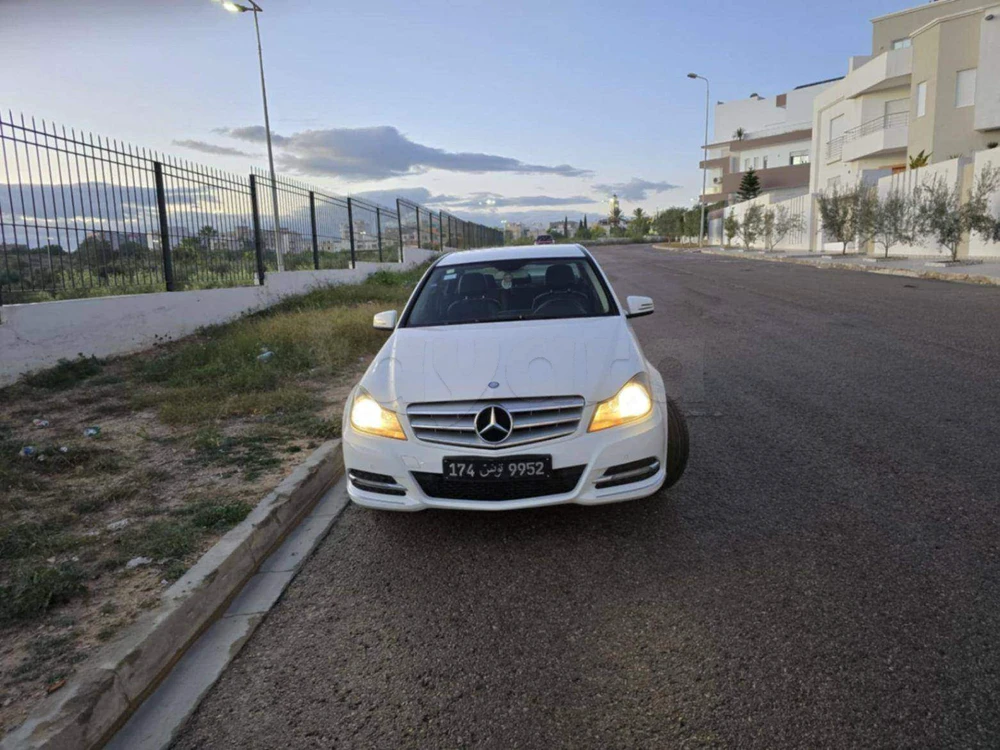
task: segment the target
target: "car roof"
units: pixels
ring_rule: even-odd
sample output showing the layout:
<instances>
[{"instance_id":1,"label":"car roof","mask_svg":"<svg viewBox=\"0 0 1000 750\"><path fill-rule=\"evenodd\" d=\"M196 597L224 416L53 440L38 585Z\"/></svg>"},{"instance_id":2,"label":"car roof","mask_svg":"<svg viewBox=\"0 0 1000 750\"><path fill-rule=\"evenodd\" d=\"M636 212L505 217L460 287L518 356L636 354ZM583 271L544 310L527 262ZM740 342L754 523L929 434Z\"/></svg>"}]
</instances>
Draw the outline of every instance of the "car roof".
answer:
<instances>
[{"instance_id":1,"label":"car roof","mask_svg":"<svg viewBox=\"0 0 1000 750\"><path fill-rule=\"evenodd\" d=\"M472 263L491 262L516 259L521 260L536 258L577 258L586 257L586 250L581 245L552 245L538 246L530 245L528 246L519 246L488 248L452 252L441 258L437 264L439 266L452 266Z\"/></svg>"}]
</instances>

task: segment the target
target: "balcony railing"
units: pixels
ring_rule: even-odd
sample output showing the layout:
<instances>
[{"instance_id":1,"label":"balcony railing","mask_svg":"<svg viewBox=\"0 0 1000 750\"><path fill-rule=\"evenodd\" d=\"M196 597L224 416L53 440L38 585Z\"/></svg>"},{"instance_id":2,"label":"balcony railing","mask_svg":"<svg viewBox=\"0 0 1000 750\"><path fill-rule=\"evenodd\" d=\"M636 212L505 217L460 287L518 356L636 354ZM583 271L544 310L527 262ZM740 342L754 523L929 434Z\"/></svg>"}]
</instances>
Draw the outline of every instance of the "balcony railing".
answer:
<instances>
[{"instance_id":1,"label":"balcony railing","mask_svg":"<svg viewBox=\"0 0 1000 750\"><path fill-rule=\"evenodd\" d=\"M844 144L876 132L908 126L909 112L899 112L884 115L866 122L861 125L844 132L842 136L828 141L826 145L826 156L828 160L833 160L841 157Z\"/></svg>"},{"instance_id":2,"label":"balcony railing","mask_svg":"<svg viewBox=\"0 0 1000 750\"><path fill-rule=\"evenodd\" d=\"M745 133L743 140L751 140L778 135L801 130L810 130L812 127L812 120L789 123L782 123Z\"/></svg>"}]
</instances>

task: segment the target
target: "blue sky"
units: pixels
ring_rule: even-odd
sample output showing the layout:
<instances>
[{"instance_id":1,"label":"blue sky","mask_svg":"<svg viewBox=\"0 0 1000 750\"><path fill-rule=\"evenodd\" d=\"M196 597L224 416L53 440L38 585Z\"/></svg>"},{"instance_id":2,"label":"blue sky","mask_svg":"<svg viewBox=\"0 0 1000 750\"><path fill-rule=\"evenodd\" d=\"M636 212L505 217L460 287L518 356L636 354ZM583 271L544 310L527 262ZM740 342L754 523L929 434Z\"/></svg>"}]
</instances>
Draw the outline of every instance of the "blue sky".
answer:
<instances>
[{"instance_id":1,"label":"blue sky","mask_svg":"<svg viewBox=\"0 0 1000 750\"><path fill-rule=\"evenodd\" d=\"M699 153L703 123L703 87L684 76L691 69L712 79L712 102L780 91L845 73L848 56L869 51L872 17L915 5L913 0L811 3L800 0L760 0L756 2L569 2L564 0L489 2L327 2L319 0L262 0L261 24L273 131L283 138L276 153L283 170L338 193L401 192L471 216L488 221L603 212L608 191L618 188L626 210L690 204L700 188ZM253 24L250 14L231 15L209 0L0 0L0 106L237 172L266 163ZM239 153L207 153L205 144Z\"/></svg>"}]
</instances>

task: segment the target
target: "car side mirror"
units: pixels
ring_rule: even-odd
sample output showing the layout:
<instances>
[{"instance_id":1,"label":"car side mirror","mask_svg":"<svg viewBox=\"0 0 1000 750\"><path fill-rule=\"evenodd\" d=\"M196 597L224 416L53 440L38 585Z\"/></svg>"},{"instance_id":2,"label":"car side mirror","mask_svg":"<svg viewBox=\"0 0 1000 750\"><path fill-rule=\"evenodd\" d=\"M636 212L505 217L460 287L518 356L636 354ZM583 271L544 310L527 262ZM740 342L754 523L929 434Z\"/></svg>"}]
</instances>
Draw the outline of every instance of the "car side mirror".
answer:
<instances>
[{"instance_id":1,"label":"car side mirror","mask_svg":"<svg viewBox=\"0 0 1000 750\"><path fill-rule=\"evenodd\" d=\"M652 299L644 296L629 296L627 299L627 309L626 318L636 318L652 314L654 311L654 304Z\"/></svg>"},{"instance_id":2,"label":"car side mirror","mask_svg":"<svg viewBox=\"0 0 1000 750\"><path fill-rule=\"evenodd\" d=\"M390 331L394 330L397 324L398 315L396 310L390 310L375 314L373 320L373 328L377 330L386 330Z\"/></svg>"}]
</instances>

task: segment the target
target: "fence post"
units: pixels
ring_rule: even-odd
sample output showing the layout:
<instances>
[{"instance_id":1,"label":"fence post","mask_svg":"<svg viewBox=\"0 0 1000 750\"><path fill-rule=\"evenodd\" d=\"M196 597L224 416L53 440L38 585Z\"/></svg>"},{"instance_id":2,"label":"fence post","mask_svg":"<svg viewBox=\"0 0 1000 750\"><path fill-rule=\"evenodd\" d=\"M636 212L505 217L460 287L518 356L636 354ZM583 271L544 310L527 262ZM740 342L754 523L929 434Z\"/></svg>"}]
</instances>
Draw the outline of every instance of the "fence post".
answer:
<instances>
[{"instance_id":1,"label":"fence post","mask_svg":"<svg viewBox=\"0 0 1000 750\"><path fill-rule=\"evenodd\" d=\"M263 241L259 209L256 175L250 174L250 195L252 207L252 215L254 238L254 243L258 278L259 284L263 286L265 279L265 270L263 252Z\"/></svg>"},{"instance_id":2,"label":"fence post","mask_svg":"<svg viewBox=\"0 0 1000 750\"><path fill-rule=\"evenodd\" d=\"M356 262L355 243L353 221L353 216L352 201L350 197L347 198L348 219L350 238L351 268L356 268Z\"/></svg>"},{"instance_id":3,"label":"fence post","mask_svg":"<svg viewBox=\"0 0 1000 750\"><path fill-rule=\"evenodd\" d=\"M403 247L404 243L402 225L402 213L400 199L397 198L396 202L397 204L397 219L399 236L398 237L399 241L398 262L402 263L404 259Z\"/></svg>"},{"instance_id":4,"label":"fence post","mask_svg":"<svg viewBox=\"0 0 1000 750\"><path fill-rule=\"evenodd\" d=\"M315 202L315 193L311 190L309 193L310 217L312 240L312 246L314 266L314 270L320 270L320 266L317 229Z\"/></svg>"},{"instance_id":5,"label":"fence post","mask_svg":"<svg viewBox=\"0 0 1000 750\"><path fill-rule=\"evenodd\" d=\"M156 161L154 165L154 172L157 206L159 217L159 227L165 285L168 292L175 291L175 284L170 243L162 163Z\"/></svg>"},{"instance_id":6,"label":"fence post","mask_svg":"<svg viewBox=\"0 0 1000 750\"><path fill-rule=\"evenodd\" d=\"M382 241L381 218L380 208L377 205L376 209L377 229L378 255L380 264L383 261L383 246Z\"/></svg>"},{"instance_id":7,"label":"fence post","mask_svg":"<svg viewBox=\"0 0 1000 750\"><path fill-rule=\"evenodd\" d=\"M416 240L417 248L421 250L420 231L419 210L419 206L415 211L416 221Z\"/></svg>"}]
</instances>

